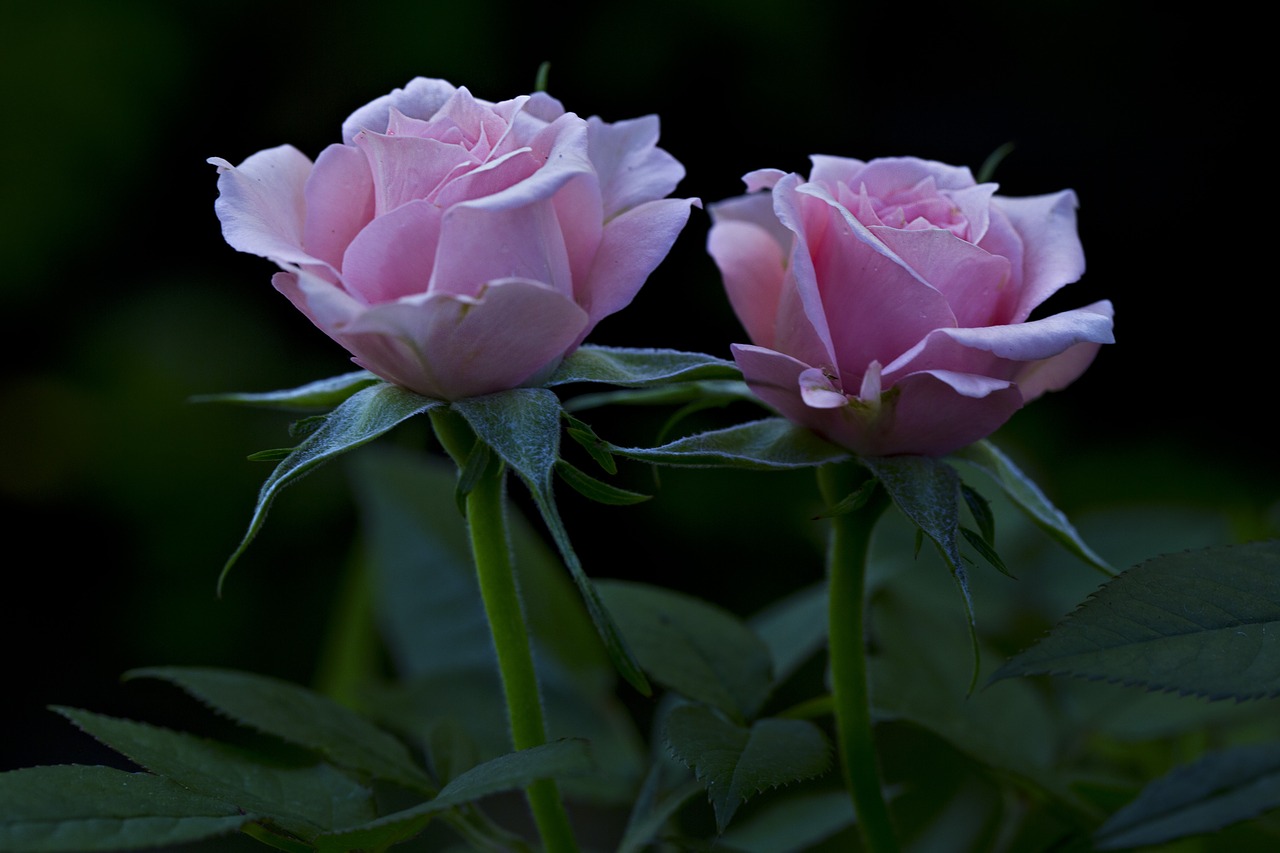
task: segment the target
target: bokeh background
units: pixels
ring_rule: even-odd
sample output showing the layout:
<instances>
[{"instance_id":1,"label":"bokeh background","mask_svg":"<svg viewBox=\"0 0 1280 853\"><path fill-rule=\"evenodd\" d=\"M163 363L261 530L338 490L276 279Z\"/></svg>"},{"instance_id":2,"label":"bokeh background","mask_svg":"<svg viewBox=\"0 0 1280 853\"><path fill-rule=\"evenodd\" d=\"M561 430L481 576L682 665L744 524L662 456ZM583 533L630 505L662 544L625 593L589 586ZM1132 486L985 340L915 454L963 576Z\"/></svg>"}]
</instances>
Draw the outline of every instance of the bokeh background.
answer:
<instances>
[{"instance_id":1,"label":"bokeh background","mask_svg":"<svg viewBox=\"0 0 1280 853\"><path fill-rule=\"evenodd\" d=\"M283 494L262 534L216 598L216 575L242 533L267 466L244 461L249 452L288 444L287 416L186 402L192 394L286 388L351 369L346 357L269 286L272 264L226 247L213 212L216 155L234 161L286 141L315 157L351 110L418 75L443 77L491 101L530 91L540 62L551 62L549 90L572 110L612 120L659 113L664 147L688 167L680 193L712 202L741 192L740 175L761 166L804 171L811 152L870 157L908 154L978 167L1001 144L1016 145L995 176L1009 196L1076 189L1089 272L1052 302L1057 309L1112 298L1118 339L1078 384L1021 412L997 438L1074 517L1146 505L1210 515L1222 542L1276 534L1279 462L1274 447L1275 285L1267 273L1269 176L1248 165L1266 158L1239 58L1250 52L1208 17L1180 17L1151 3L983 1L938 5L802 0L661 0L592 4L576 11L509 0L171 3L164 0L61 0L7 7L1 64L0 293L10 341L0 373L0 495L5 542L0 638L5 654L0 768L111 757L44 708L54 703L147 718L157 695L118 678L129 667L172 663L234 666L308 682L357 527L342 464L322 470ZM566 515L589 572L670 582L747 612L820 573L811 476L670 473L645 507L599 510L567 498ZM594 343L698 350L724 356L741 335L703 248L709 217L697 210L675 249L630 308L599 326ZM596 421L605 437L643 441L653 416L611 412ZM388 440L427 445L426 431L412 424ZM648 472L630 467L623 481L652 487ZM1160 547L1186 547L1173 524Z\"/></svg>"}]
</instances>

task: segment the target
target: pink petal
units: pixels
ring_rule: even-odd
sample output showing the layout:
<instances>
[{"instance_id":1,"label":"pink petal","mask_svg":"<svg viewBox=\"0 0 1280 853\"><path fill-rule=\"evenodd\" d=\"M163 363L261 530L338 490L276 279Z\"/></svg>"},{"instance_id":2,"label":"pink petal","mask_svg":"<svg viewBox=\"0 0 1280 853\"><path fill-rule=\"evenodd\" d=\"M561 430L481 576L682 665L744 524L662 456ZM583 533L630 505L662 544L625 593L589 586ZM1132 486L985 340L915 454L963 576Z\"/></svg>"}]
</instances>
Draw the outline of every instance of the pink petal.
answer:
<instances>
[{"instance_id":1,"label":"pink petal","mask_svg":"<svg viewBox=\"0 0 1280 853\"><path fill-rule=\"evenodd\" d=\"M775 328L779 303L786 272L786 257L783 247L766 231L754 223L729 219L716 222L708 233L707 250L719 268L731 306L754 344L769 348L775 346Z\"/></svg>"},{"instance_id":2,"label":"pink petal","mask_svg":"<svg viewBox=\"0 0 1280 853\"><path fill-rule=\"evenodd\" d=\"M630 303L647 278L666 256L689 218L691 207L699 202L695 199L658 199L637 206L616 217L605 226L585 286L577 289L576 300L589 314L591 328L601 319L621 309Z\"/></svg>"},{"instance_id":3,"label":"pink petal","mask_svg":"<svg viewBox=\"0 0 1280 853\"><path fill-rule=\"evenodd\" d=\"M910 454L940 456L983 438L1002 424L1022 405L1022 396L1013 383L943 371L924 372L906 377L896 388L873 401L847 400L845 405L826 406L837 402L834 397L814 392L812 368L788 356L757 346L733 345L733 356L754 393L786 417L859 455L871 457ZM822 407L806 404L806 395L813 397Z\"/></svg>"},{"instance_id":4,"label":"pink petal","mask_svg":"<svg viewBox=\"0 0 1280 853\"><path fill-rule=\"evenodd\" d=\"M416 201L401 206L369 223L351 242L342 261L343 279L351 293L370 305L392 301L404 296L425 293L428 289L440 239L442 211L429 201Z\"/></svg>"},{"instance_id":5,"label":"pink petal","mask_svg":"<svg viewBox=\"0 0 1280 853\"><path fill-rule=\"evenodd\" d=\"M685 175L684 167L667 152L657 146L659 123L657 116L649 116L609 124L595 117L588 119L589 156L599 175L605 220L609 219L644 202L662 198L670 194Z\"/></svg>"},{"instance_id":6,"label":"pink petal","mask_svg":"<svg viewBox=\"0 0 1280 853\"><path fill-rule=\"evenodd\" d=\"M905 230L876 226L868 230L931 286L943 294L955 315L955 323L962 327L984 326L1000 320L997 312L1004 294L1010 290L1010 266L1007 259L993 255L943 229Z\"/></svg>"},{"instance_id":7,"label":"pink petal","mask_svg":"<svg viewBox=\"0 0 1280 853\"><path fill-rule=\"evenodd\" d=\"M396 89L362 107L351 114L342 126L342 136L345 143L352 144L357 134L365 130L382 133L387 129L391 109L395 108L406 116L419 119L429 119L448 101L455 91L455 87L443 80L418 77L411 81L402 89Z\"/></svg>"},{"instance_id":8,"label":"pink petal","mask_svg":"<svg viewBox=\"0 0 1280 853\"><path fill-rule=\"evenodd\" d=\"M1101 302L1084 308L1076 309L1027 323L979 328L939 329L930 334L914 348L885 369L886 382L896 383L898 376L925 370L944 370L1010 379L1023 368L1022 363L1042 360L1056 356L1081 343L1113 343L1111 306L1109 302Z\"/></svg>"},{"instance_id":9,"label":"pink petal","mask_svg":"<svg viewBox=\"0 0 1280 853\"><path fill-rule=\"evenodd\" d=\"M1085 271L1085 260L1076 225L1077 198L1071 190L1051 195L1021 198L996 197L994 201L1009 219L1012 225L1021 237L1025 250L1022 288L1019 301L1013 316L1013 323L1025 320L1036 307L1064 285L1078 280Z\"/></svg>"},{"instance_id":10,"label":"pink petal","mask_svg":"<svg viewBox=\"0 0 1280 853\"><path fill-rule=\"evenodd\" d=\"M1113 340L1108 336L1107 340L1086 340L1075 344L1058 354L1042 360L1026 363L1013 378L1028 403L1048 391L1061 390L1075 380L1090 366L1102 343L1109 343ZM1101 301L1080 311L1093 311L1107 320L1109 329L1113 313L1110 301Z\"/></svg>"},{"instance_id":11,"label":"pink petal","mask_svg":"<svg viewBox=\"0 0 1280 853\"><path fill-rule=\"evenodd\" d=\"M461 146L429 138L390 136L363 131L356 138L355 143L367 157L376 196L376 214L381 216L409 202L430 197L449 179L475 168L478 164L467 150Z\"/></svg>"},{"instance_id":12,"label":"pink petal","mask_svg":"<svg viewBox=\"0 0 1280 853\"><path fill-rule=\"evenodd\" d=\"M820 370L816 368L810 368L801 372L798 379L801 397L806 406L817 409L828 409L841 407L847 405L849 401L845 394L835 387L827 376Z\"/></svg>"},{"instance_id":13,"label":"pink petal","mask_svg":"<svg viewBox=\"0 0 1280 853\"><path fill-rule=\"evenodd\" d=\"M911 374L895 384L896 398L889 404L893 409L884 430L862 436L867 443L863 454L872 456L911 455L941 456L950 453L989 435L1006 422L1024 403L1023 396L1013 383L983 377L945 371L929 371Z\"/></svg>"},{"instance_id":14,"label":"pink petal","mask_svg":"<svg viewBox=\"0 0 1280 853\"><path fill-rule=\"evenodd\" d=\"M901 193L931 179L938 190L959 190L972 187L976 184L970 169L912 157L897 157L893 158L880 158L869 161L857 176L857 182L864 184L872 195L886 199Z\"/></svg>"},{"instance_id":15,"label":"pink petal","mask_svg":"<svg viewBox=\"0 0 1280 853\"><path fill-rule=\"evenodd\" d=\"M211 158L207 161L218 167L219 196L214 208L221 222L224 238L234 249L268 258L282 264L299 264L314 263L315 259L302 249L305 214L304 187L312 168L312 162L294 147L286 145L254 153L237 167L220 158Z\"/></svg>"},{"instance_id":16,"label":"pink petal","mask_svg":"<svg viewBox=\"0 0 1280 853\"><path fill-rule=\"evenodd\" d=\"M945 297L926 282L821 187L806 183L795 190L804 199L805 229L800 241L808 248L821 301L821 309L829 326L833 350L840 372L861 375L870 361L890 362L917 343L930 330L955 325L955 319ZM798 282L802 267L793 262ZM808 304L805 312L813 319Z\"/></svg>"},{"instance_id":17,"label":"pink petal","mask_svg":"<svg viewBox=\"0 0 1280 853\"><path fill-rule=\"evenodd\" d=\"M421 299L388 303L369 309L340 332L340 338L361 366L393 382L430 397L454 400L514 388L558 361L570 349L588 320L585 313L569 299L537 282L521 280L493 281L474 298L447 294L432 294Z\"/></svg>"},{"instance_id":18,"label":"pink petal","mask_svg":"<svg viewBox=\"0 0 1280 853\"><path fill-rule=\"evenodd\" d=\"M336 270L341 270L343 255L352 240L374 216L374 194L372 177L365 156L354 146L335 144L327 147L318 158L305 184L306 212L302 244L309 254L329 264Z\"/></svg>"}]
</instances>

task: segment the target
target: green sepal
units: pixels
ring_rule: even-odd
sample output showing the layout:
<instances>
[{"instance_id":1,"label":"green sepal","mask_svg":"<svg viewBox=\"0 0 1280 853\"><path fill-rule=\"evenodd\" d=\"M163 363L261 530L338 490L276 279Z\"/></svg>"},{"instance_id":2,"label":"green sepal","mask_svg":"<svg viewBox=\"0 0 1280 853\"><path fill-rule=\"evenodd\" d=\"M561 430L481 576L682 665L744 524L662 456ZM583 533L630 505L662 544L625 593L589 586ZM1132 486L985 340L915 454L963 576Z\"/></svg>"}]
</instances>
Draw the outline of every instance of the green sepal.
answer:
<instances>
[{"instance_id":1,"label":"green sepal","mask_svg":"<svg viewBox=\"0 0 1280 853\"><path fill-rule=\"evenodd\" d=\"M818 518L830 518L855 512L865 506L879 486L879 481L874 478L870 478L847 496L832 506L827 508Z\"/></svg>"},{"instance_id":2,"label":"green sepal","mask_svg":"<svg viewBox=\"0 0 1280 853\"><path fill-rule=\"evenodd\" d=\"M18 853L86 853L90 851L123 851L188 843L234 832L259 817L227 802L199 794L169 780L149 773L131 773L107 767L66 765L20 769L0 774L0 850Z\"/></svg>"},{"instance_id":3,"label":"green sepal","mask_svg":"<svg viewBox=\"0 0 1280 853\"><path fill-rule=\"evenodd\" d=\"M642 387L669 383L716 379L741 379L741 372L733 362L698 353L691 353L672 350L604 347L587 345L581 347L564 359L558 368L544 384L548 387L573 383L600 383L626 387Z\"/></svg>"},{"instance_id":4,"label":"green sepal","mask_svg":"<svg viewBox=\"0 0 1280 853\"><path fill-rule=\"evenodd\" d=\"M613 453L640 461L673 466L739 468L762 470L782 470L814 466L849 459L849 452L825 441L809 430L780 417L775 417L745 423L722 429L695 434L654 448L625 448L610 444L608 450Z\"/></svg>"},{"instance_id":5,"label":"green sepal","mask_svg":"<svg viewBox=\"0 0 1280 853\"><path fill-rule=\"evenodd\" d=\"M1273 540L1162 555L1138 564L1107 583L1035 645L1012 658L993 675L992 680L1036 674L1073 676L1219 699L1244 700L1280 696L1280 541Z\"/></svg>"},{"instance_id":6,"label":"green sepal","mask_svg":"<svg viewBox=\"0 0 1280 853\"><path fill-rule=\"evenodd\" d=\"M652 496L620 488L591 477L561 458L555 464L556 472L562 480L580 494L593 501L608 505L631 505L650 500Z\"/></svg>"},{"instance_id":7,"label":"green sepal","mask_svg":"<svg viewBox=\"0 0 1280 853\"><path fill-rule=\"evenodd\" d=\"M474 443L464 463L459 469L455 492L455 503L461 516L466 517L466 501L468 496L482 477L488 472L491 465L495 463L500 464L500 460L495 459L488 445L484 442L477 439Z\"/></svg>"},{"instance_id":8,"label":"green sepal","mask_svg":"<svg viewBox=\"0 0 1280 853\"><path fill-rule=\"evenodd\" d=\"M1003 574L1011 578L1017 579L1007 567L991 542L980 533L969 528L961 526L960 532L971 547L978 552L981 557Z\"/></svg>"},{"instance_id":9,"label":"green sepal","mask_svg":"<svg viewBox=\"0 0 1280 853\"><path fill-rule=\"evenodd\" d=\"M283 487L293 482L319 465L375 439L411 417L446 404L385 383L366 384L329 413L322 425L293 450L273 471L261 488L249 527L237 548L226 562L218 579L219 594L230 570L260 530L272 501Z\"/></svg>"},{"instance_id":10,"label":"green sepal","mask_svg":"<svg viewBox=\"0 0 1280 853\"><path fill-rule=\"evenodd\" d=\"M651 689L646 677L630 651L577 557L554 500L553 477L559 453L561 405L554 393L543 388L525 388L452 402L451 408L462 416L480 440L484 441L526 484L549 532L580 591L593 622L618 672L642 694L649 695Z\"/></svg>"},{"instance_id":11,"label":"green sepal","mask_svg":"<svg viewBox=\"0 0 1280 853\"><path fill-rule=\"evenodd\" d=\"M419 834L432 819L443 812L472 803L496 793L523 788L540 779L560 779L590 772L594 766L586 741L579 739L564 739L501 756L467 770L445 785L434 799L356 826L320 835L312 839L318 853L344 853L355 850L381 850Z\"/></svg>"},{"instance_id":12,"label":"green sepal","mask_svg":"<svg viewBox=\"0 0 1280 853\"><path fill-rule=\"evenodd\" d=\"M983 495L966 483L962 482L960 487L962 496L972 515L978 527L978 532L987 543L994 545L995 541L995 518L988 501Z\"/></svg>"},{"instance_id":13,"label":"green sepal","mask_svg":"<svg viewBox=\"0 0 1280 853\"><path fill-rule=\"evenodd\" d=\"M948 567L961 593L966 612L974 664L970 684L970 692L976 686L980 667L980 655L973 604L968 578L959 550L961 482L960 476L952 466L939 459L920 455L860 459L888 491L894 503L916 526L919 533L932 541Z\"/></svg>"},{"instance_id":14,"label":"green sepal","mask_svg":"<svg viewBox=\"0 0 1280 853\"><path fill-rule=\"evenodd\" d=\"M565 421L567 434L577 443L610 475L618 473L616 462L606 448L607 443L598 437L589 425L562 409L561 414Z\"/></svg>"},{"instance_id":15,"label":"green sepal","mask_svg":"<svg viewBox=\"0 0 1280 853\"><path fill-rule=\"evenodd\" d=\"M320 694L299 685L253 673L224 669L189 667L150 667L128 671L124 678L153 678L170 682L217 711L241 724L316 752L335 765L366 777L386 780L425 794L435 793L436 787L431 778L414 762L404 744L356 712Z\"/></svg>"},{"instance_id":16,"label":"green sepal","mask_svg":"<svg viewBox=\"0 0 1280 853\"><path fill-rule=\"evenodd\" d=\"M1134 800L1116 812L1094 833L1094 849L1105 850L1144 847L1191 836L1213 833L1235 823L1253 818L1280 806L1280 742L1245 745L1203 755L1193 763L1179 767L1147 785Z\"/></svg>"},{"instance_id":17,"label":"green sepal","mask_svg":"<svg viewBox=\"0 0 1280 853\"><path fill-rule=\"evenodd\" d=\"M970 464L984 472L1001 487L1012 502L1036 524L1078 557L1109 576L1115 575L1115 570L1086 544L1062 512L1053 505L1035 483L990 441L983 440L975 443L953 454L954 458Z\"/></svg>"},{"instance_id":18,"label":"green sepal","mask_svg":"<svg viewBox=\"0 0 1280 853\"><path fill-rule=\"evenodd\" d=\"M229 393L192 396L190 402L203 402L228 403L263 408L280 409L288 411L326 411L339 405L357 392L381 381L378 377L367 371L361 370L314 382L292 389L271 392L253 393Z\"/></svg>"},{"instance_id":19,"label":"green sepal","mask_svg":"<svg viewBox=\"0 0 1280 853\"><path fill-rule=\"evenodd\" d=\"M253 462L278 462L282 461L294 452L295 448L291 447L287 448L281 448L258 451L248 455L245 460Z\"/></svg>"},{"instance_id":20,"label":"green sepal","mask_svg":"<svg viewBox=\"0 0 1280 853\"><path fill-rule=\"evenodd\" d=\"M666 719L665 734L668 747L675 757L694 771L697 778L705 785L713 807L718 831L723 832L739 807L750 797L765 790L818 776L830 768L832 747L820 728L805 720L767 718L745 726L727 720L706 706L689 704L674 708Z\"/></svg>"}]
</instances>

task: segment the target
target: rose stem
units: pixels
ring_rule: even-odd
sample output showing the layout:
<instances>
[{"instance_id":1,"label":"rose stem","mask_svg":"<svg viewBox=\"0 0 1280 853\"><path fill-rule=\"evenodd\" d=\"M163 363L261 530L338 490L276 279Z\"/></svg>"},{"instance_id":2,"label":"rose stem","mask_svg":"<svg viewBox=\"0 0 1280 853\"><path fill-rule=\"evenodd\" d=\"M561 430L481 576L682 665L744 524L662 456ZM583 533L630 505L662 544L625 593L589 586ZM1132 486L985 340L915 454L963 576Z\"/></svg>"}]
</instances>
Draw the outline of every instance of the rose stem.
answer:
<instances>
[{"instance_id":1,"label":"rose stem","mask_svg":"<svg viewBox=\"0 0 1280 853\"><path fill-rule=\"evenodd\" d=\"M876 522L890 502L883 488L877 486L867 503L859 509L832 517L832 530L828 553L829 657L832 678L838 746L845 783L851 795L865 849L874 853L888 853L899 850L883 795L873 737L864 632L866 567L871 535ZM817 472L822 497L831 507L865 483L869 476L864 468L852 465L822 465Z\"/></svg>"},{"instance_id":2,"label":"rose stem","mask_svg":"<svg viewBox=\"0 0 1280 853\"><path fill-rule=\"evenodd\" d=\"M547 739L536 672L511 559L505 514L505 465L495 464L479 478L466 498L466 512L475 567L495 649L506 702L513 748L520 750L544 744ZM578 850L555 780L545 779L532 783L525 792L546 853L573 853ZM462 418L452 412L430 412L437 437L461 470L476 438Z\"/></svg>"}]
</instances>

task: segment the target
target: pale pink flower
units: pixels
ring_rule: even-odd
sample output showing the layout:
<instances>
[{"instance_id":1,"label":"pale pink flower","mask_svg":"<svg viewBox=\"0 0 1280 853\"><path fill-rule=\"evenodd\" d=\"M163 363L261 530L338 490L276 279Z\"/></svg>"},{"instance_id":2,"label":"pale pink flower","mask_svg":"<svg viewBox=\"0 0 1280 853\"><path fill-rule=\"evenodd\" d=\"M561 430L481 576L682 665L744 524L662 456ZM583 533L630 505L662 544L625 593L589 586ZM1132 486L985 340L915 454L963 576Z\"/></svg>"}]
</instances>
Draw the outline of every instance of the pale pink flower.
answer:
<instances>
[{"instance_id":1,"label":"pale pink flower","mask_svg":"<svg viewBox=\"0 0 1280 853\"><path fill-rule=\"evenodd\" d=\"M1076 227L1076 197L1071 191L1026 198L997 197L995 184L977 184L968 169L911 158L859 160L815 155L809 177L763 169L744 177L750 194L713 205L708 250L720 268L730 301L753 344L734 344L733 354L755 394L788 418L863 456L943 455L989 435L1030 399L1068 385L1088 367L1102 343L1112 343L1112 306L1108 301L1032 320L1032 312L1054 292L1083 275L1084 258Z\"/></svg>"},{"instance_id":2,"label":"pale pink flower","mask_svg":"<svg viewBox=\"0 0 1280 853\"><path fill-rule=\"evenodd\" d=\"M357 110L344 124L342 142L328 146L314 162L290 145L260 151L236 167L218 157L218 213L226 240L236 249L269 258L281 266L272 283L321 329L350 352L358 364L386 380L435 399L461 399L537 382L578 346L600 320L626 306L671 247L697 199L666 199L684 174L683 166L656 145L659 128L655 115L616 123L580 118L544 92L491 104L441 80L419 78Z\"/></svg>"}]
</instances>

